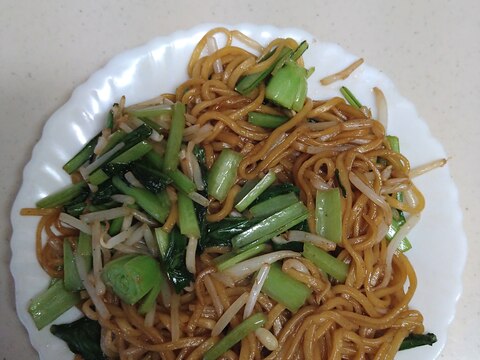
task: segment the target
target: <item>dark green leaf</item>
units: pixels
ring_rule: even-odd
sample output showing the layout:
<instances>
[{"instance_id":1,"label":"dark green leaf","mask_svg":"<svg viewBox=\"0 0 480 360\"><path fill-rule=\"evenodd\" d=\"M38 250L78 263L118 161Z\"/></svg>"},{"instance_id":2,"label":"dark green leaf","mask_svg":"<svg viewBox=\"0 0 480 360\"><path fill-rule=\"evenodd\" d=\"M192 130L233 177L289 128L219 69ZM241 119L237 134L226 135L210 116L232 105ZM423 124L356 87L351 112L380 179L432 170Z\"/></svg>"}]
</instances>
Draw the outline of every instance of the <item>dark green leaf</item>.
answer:
<instances>
[{"instance_id":1,"label":"dark green leaf","mask_svg":"<svg viewBox=\"0 0 480 360\"><path fill-rule=\"evenodd\" d=\"M187 242L187 238L181 234L176 226L169 234L169 245L165 256L164 263L165 268L168 277L173 284L176 292L179 293L194 280L193 275L187 270L185 261Z\"/></svg>"},{"instance_id":2,"label":"dark green leaf","mask_svg":"<svg viewBox=\"0 0 480 360\"><path fill-rule=\"evenodd\" d=\"M142 164L140 162L136 162L131 165L131 170L134 175L146 189L154 193L158 193L165 189L167 185L173 181L169 177L157 170Z\"/></svg>"},{"instance_id":3,"label":"dark green leaf","mask_svg":"<svg viewBox=\"0 0 480 360\"><path fill-rule=\"evenodd\" d=\"M409 349L420 346L427 345L433 345L436 341L437 343L437 338L435 334L431 333L426 333L428 334L410 334L409 336L405 338L400 346L399 350L404 350Z\"/></svg>"},{"instance_id":4,"label":"dark green leaf","mask_svg":"<svg viewBox=\"0 0 480 360\"><path fill-rule=\"evenodd\" d=\"M200 247L202 250L208 247L217 246L232 246L231 242L231 238L236 235L239 234L255 225L262 220L259 219L231 218L226 218L218 222L208 224L207 233L206 237L200 240Z\"/></svg>"},{"instance_id":5,"label":"dark green leaf","mask_svg":"<svg viewBox=\"0 0 480 360\"><path fill-rule=\"evenodd\" d=\"M297 252L303 252L304 246L303 242L291 241L285 244L279 244L273 243L273 250L276 251L285 250L289 250Z\"/></svg>"},{"instance_id":6,"label":"dark green leaf","mask_svg":"<svg viewBox=\"0 0 480 360\"><path fill-rule=\"evenodd\" d=\"M251 205L252 206L279 195L286 194L292 192L293 192L297 195L297 197L300 192L299 188L293 184L289 183L283 183L275 185L274 185L269 188L260 195Z\"/></svg>"},{"instance_id":7,"label":"dark green leaf","mask_svg":"<svg viewBox=\"0 0 480 360\"><path fill-rule=\"evenodd\" d=\"M112 201L111 196L120 192L117 189L113 184L111 180L109 180L99 185L99 186L97 191L93 194L92 199L92 204L95 205L99 205L107 203Z\"/></svg>"},{"instance_id":8,"label":"dark green leaf","mask_svg":"<svg viewBox=\"0 0 480 360\"><path fill-rule=\"evenodd\" d=\"M73 353L81 355L84 360L103 360L108 358L103 353L100 346L101 328L98 322L87 318L88 317L84 317L69 324L53 325L51 326L50 330L52 334L58 337L66 342L69 348Z\"/></svg>"},{"instance_id":9,"label":"dark green leaf","mask_svg":"<svg viewBox=\"0 0 480 360\"><path fill-rule=\"evenodd\" d=\"M197 160L199 164L202 176L202 179L205 191L207 191L207 182L208 170L206 164L206 157L204 148L198 145L195 145L193 149L193 153Z\"/></svg>"}]
</instances>

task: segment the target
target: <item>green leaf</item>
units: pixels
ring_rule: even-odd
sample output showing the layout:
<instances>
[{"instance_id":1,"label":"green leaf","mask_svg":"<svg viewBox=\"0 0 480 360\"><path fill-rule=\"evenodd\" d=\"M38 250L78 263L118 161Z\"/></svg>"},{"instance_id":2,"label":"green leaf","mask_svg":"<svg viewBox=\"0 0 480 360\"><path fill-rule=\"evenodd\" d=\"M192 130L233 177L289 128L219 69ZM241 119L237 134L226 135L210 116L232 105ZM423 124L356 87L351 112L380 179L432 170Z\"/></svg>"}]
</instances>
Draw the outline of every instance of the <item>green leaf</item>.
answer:
<instances>
[{"instance_id":1,"label":"green leaf","mask_svg":"<svg viewBox=\"0 0 480 360\"><path fill-rule=\"evenodd\" d=\"M74 353L82 356L83 360L106 360L107 358L103 353L100 346L101 331L101 327L98 322L85 317L68 324L52 325L50 329L51 333L66 342L70 350Z\"/></svg>"}]
</instances>

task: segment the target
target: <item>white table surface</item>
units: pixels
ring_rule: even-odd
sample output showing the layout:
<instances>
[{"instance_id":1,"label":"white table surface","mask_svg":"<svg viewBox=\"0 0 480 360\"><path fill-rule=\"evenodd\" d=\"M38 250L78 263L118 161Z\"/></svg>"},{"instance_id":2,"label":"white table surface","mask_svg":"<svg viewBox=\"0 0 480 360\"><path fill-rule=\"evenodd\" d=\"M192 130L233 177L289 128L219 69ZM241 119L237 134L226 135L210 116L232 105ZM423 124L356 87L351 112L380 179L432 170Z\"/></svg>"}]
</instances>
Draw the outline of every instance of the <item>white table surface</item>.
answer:
<instances>
[{"instance_id":1,"label":"white table surface","mask_svg":"<svg viewBox=\"0 0 480 360\"><path fill-rule=\"evenodd\" d=\"M404 1L272 1L223 1L205 0L200 2L174 1L98 1L24 0L12 1L0 0L0 204L0 230L2 234L0 247L0 360L36 359L37 355L28 340L27 334L17 318L14 308L14 285L9 271L11 227L9 217L11 206L21 183L22 172L49 116L68 99L73 89L115 55L127 49L138 46L155 37L206 22L220 22L232 24L243 22L299 27L326 41L338 43L349 51L362 57L371 65L385 72L395 82L401 93L415 103L420 114L427 122L432 132L441 142L450 158L450 170L459 190L465 230L469 241L469 254L463 277L464 291L457 305L457 314L449 329L449 338L440 359L476 359L480 357L480 297L479 224L480 124L477 108L480 104L480 0Z\"/></svg>"}]
</instances>

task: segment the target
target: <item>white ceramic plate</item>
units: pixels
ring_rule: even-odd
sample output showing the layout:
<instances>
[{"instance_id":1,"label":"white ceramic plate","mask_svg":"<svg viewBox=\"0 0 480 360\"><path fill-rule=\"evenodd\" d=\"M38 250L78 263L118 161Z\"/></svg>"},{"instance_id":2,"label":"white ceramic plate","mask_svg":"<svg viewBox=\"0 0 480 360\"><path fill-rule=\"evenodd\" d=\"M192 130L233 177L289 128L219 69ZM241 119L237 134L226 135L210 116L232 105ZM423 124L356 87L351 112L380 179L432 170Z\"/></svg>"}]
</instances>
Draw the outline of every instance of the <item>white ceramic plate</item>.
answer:
<instances>
[{"instance_id":1,"label":"white ceramic plate","mask_svg":"<svg viewBox=\"0 0 480 360\"><path fill-rule=\"evenodd\" d=\"M13 226L11 270L15 280L17 313L29 333L31 342L44 360L71 359L72 355L64 343L50 334L48 328L37 331L27 311L29 300L47 287L48 279L35 260L34 234L38 218L18 216L21 208L34 206L36 200L69 183L69 178L61 169L62 165L103 127L108 109L125 94L128 105L151 98L163 92L172 91L186 78L186 66L193 47L206 31L218 25L207 24L158 38L141 47L126 52L116 57L75 90L69 101L53 114L46 124L41 138L34 148L31 160L24 169L23 183L13 207L11 218ZM427 199L427 205L420 223L409 236L414 247L408 254L417 272L419 285L411 306L421 310L425 318L426 330L436 334L439 341L432 347L423 347L399 353L398 359L435 359L446 342L447 327L454 317L455 305L461 291L461 275L465 261L466 241L461 224L461 215L456 188L446 167L427 174L415 181ZM384 91L389 107L389 134L400 136L402 152L410 159L413 166L446 156L442 146L431 135L424 121L420 119L413 105L399 94L390 80L380 72L364 64L348 80L321 87L318 80L351 64L357 57L348 53L336 44L319 41L309 34L299 29L243 24L229 28L236 28L264 43L275 37L289 37L310 42L310 48L305 54L305 63L317 69L309 80L309 96L318 100L339 95L338 89L342 85L349 87L358 98L375 112L374 99L371 90L375 85ZM55 323L69 322L78 316L78 311L72 310L62 316Z\"/></svg>"}]
</instances>

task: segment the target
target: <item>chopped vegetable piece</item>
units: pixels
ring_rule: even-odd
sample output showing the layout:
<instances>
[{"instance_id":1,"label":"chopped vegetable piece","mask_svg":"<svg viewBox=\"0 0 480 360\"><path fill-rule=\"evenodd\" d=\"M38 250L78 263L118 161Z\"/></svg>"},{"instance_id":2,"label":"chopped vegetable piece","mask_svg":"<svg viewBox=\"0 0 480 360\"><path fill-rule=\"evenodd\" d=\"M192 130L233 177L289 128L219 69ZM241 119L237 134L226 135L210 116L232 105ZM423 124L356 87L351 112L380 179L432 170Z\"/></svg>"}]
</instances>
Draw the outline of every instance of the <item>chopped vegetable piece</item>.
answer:
<instances>
[{"instance_id":1,"label":"chopped vegetable piece","mask_svg":"<svg viewBox=\"0 0 480 360\"><path fill-rule=\"evenodd\" d=\"M392 218L392 223L389 228L386 237L389 241L392 239L399 229L405 222L405 217L402 211L397 210L398 218ZM387 138L391 148L395 152L400 153L400 149L399 138L395 136L390 136L390 134ZM398 249L402 252L406 252L412 248L411 243L406 236L400 243ZM396 195L397 201L403 201L403 193L399 191Z\"/></svg>"},{"instance_id":2,"label":"chopped vegetable piece","mask_svg":"<svg viewBox=\"0 0 480 360\"><path fill-rule=\"evenodd\" d=\"M342 209L341 205L340 192L338 188L335 188L327 190L317 190L316 197L316 209L315 213L316 229L317 234L333 242L340 243L342 239Z\"/></svg>"},{"instance_id":3,"label":"chopped vegetable piece","mask_svg":"<svg viewBox=\"0 0 480 360\"><path fill-rule=\"evenodd\" d=\"M247 249L239 249L235 251L224 254L214 259L218 270L223 271L228 268L238 263L260 254L268 250L268 246L265 244L260 244Z\"/></svg>"},{"instance_id":4,"label":"chopped vegetable piece","mask_svg":"<svg viewBox=\"0 0 480 360\"><path fill-rule=\"evenodd\" d=\"M113 110L110 110L107 115L106 128L111 129L113 128L114 124L114 119Z\"/></svg>"},{"instance_id":5,"label":"chopped vegetable piece","mask_svg":"<svg viewBox=\"0 0 480 360\"><path fill-rule=\"evenodd\" d=\"M290 183L283 183L275 185L274 185L269 188L263 193L259 196L257 200L252 204L255 205L262 202L279 195L286 194L292 192L298 196L300 192L299 188L296 186Z\"/></svg>"},{"instance_id":6,"label":"chopped vegetable piece","mask_svg":"<svg viewBox=\"0 0 480 360\"><path fill-rule=\"evenodd\" d=\"M63 243L63 261L64 265L63 269L64 273L64 286L66 290L71 291L78 291L84 289L83 284L77 270L71 244L67 239Z\"/></svg>"},{"instance_id":7,"label":"chopped vegetable piece","mask_svg":"<svg viewBox=\"0 0 480 360\"><path fill-rule=\"evenodd\" d=\"M258 313L251 316L238 325L234 328L224 337L217 343L210 348L203 356L203 360L215 360L219 358L223 354L249 334L253 332L257 329L261 327L265 324L267 320L267 316L262 313Z\"/></svg>"},{"instance_id":8,"label":"chopped vegetable piece","mask_svg":"<svg viewBox=\"0 0 480 360\"><path fill-rule=\"evenodd\" d=\"M178 198L178 203L179 225L181 234L191 237L200 238L200 230L195 210L193 201L187 196L180 192L177 194Z\"/></svg>"},{"instance_id":9,"label":"chopped vegetable piece","mask_svg":"<svg viewBox=\"0 0 480 360\"><path fill-rule=\"evenodd\" d=\"M351 92L349 89L344 86L343 85L340 89L340 91L345 98L349 104L358 109L359 109L363 106Z\"/></svg>"},{"instance_id":10,"label":"chopped vegetable piece","mask_svg":"<svg viewBox=\"0 0 480 360\"><path fill-rule=\"evenodd\" d=\"M118 194L118 190L113 184L111 181L106 181L99 186L97 191L93 194L91 203L94 205L99 205L107 203L112 201L111 197L115 194Z\"/></svg>"},{"instance_id":11,"label":"chopped vegetable piece","mask_svg":"<svg viewBox=\"0 0 480 360\"><path fill-rule=\"evenodd\" d=\"M85 192L88 192L88 188L86 182L82 181L75 184L70 185L39 200L35 205L39 208L53 208L58 206L63 205L76 198L81 194Z\"/></svg>"},{"instance_id":12,"label":"chopped vegetable piece","mask_svg":"<svg viewBox=\"0 0 480 360\"><path fill-rule=\"evenodd\" d=\"M160 253L162 259L165 259L169 244L168 233L163 230L162 228L156 228L155 230L155 234Z\"/></svg>"},{"instance_id":13,"label":"chopped vegetable piece","mask_svg":"<svg viewBox=\"0 0 480 360\"><path fill-rule=\"evenodd\" d=\"M45 291L31 300L28 310L38 330L40 330L52 322L69 309L81 301L80 295L76 292L70 292L65 289L63 280L59 279Z\"/></svg>"},{"instance_id":14,"label":"chopped vegetable piece","mask_svg":"<svg viewBox=\"0 0 480 360\"><path fill-rule=\"evenodd\" d=\"M99 138L102 134L101 131L87 143L76 155L63 166L63 169L69 174L71 174L83 165L93 154Z\"/></svg>"},{"instance_id":15,"label":"chopped vegetable piece","mask_svg":"<svg viewBox=\"0 0 480 360\"><path fill-rule=\"evenodd\" d=\"M179 293L194 280L193 276L185 266L187 241L186 237L180 234L179 230L175 226L169 234L168 247L163 263L168 277L173 284L177 294Z\"/></svg>"},{"instance_id":16,"label":"chopped vegetable piece","mask_svg":"<svg viewBox=\"0 0 480 360\"><path fill-rule=\"evenodd\" d=\"M173 105L173 110L171 126L169 133L165 154L163 167L166 172L171 172L177 169L179 162L180 157L179 156L182 140L183 133L185 126L185 113L186 109L184 104L178 102Z\"/></svg>"},{"instance_id":17,"label":"chopped vegetable piece","mask_svg":"<svg viewBox=\"0 0 480 360\"><path fill-rule=\"evenodd\" d=\"M239 200L235 207L237 211L242 212L262 193L271 185L275 182L276 176L273 171L269 171L246 195Z\"/></svg>"},{"instance_id":18,"label":"chopped vegetable piece","mask_svg":"<svg viewBox=\"0 0 480 360\"><path fill-rule=\"evenodd\" d=\"M99 156L103 155L114 147L119 143L126 137L127 133L120 129L119 129L112 134L111 134L106 145L105 146L99 154Z\"/></svg>"},{"instance_id":19,"label":"chopped vegetable piece","mask_svg":"<svg viewBox=\"0 0 480 360\"><path fill-rule=\"evenodd\" d=\"M83 317L69 324L51 325L50 330L52 334L65 341L72 352L81 356L85 360L106 360L107 358L103 353L100 345L101 333L101 327L98 322L85 317Z\"/></svg>"},{"instance_id":20,"label":"chopped vegetable piece","mask_svg":"<svg viewBox=\"0 0 480 360\"><path fill-rule=\"evenodd\" d=\"M303 41L302 41L292 55L291 59L294 61L295 61L302 56L304 52L308 49L309 46L306 40L305 40Z\"/></svg>"},{"instance_id":21,"label":"chopped vegetable piece","mask_svg":"<svg viewBox=\"0 0 480 360\"><path fill-rule=\"evenodd\" d=\"M142 117L155 118L164 115L171 115L172 113L172 107L164 104L160 104L158 105L152 106L140 109L137 109L129 111L129 113L135 116L140 118Z\"/></svg>"},{"instance_id":22,"label":"chopped vegetable piece","mask_svg":"<svg viewBox=\"0 0 480 360\"><path fill-rule=\"evenodd\" d=\"M147 313L155 306L157 297L160 294L161 288L162 283L166 280L161 272L161 278L162 280L154 284L153 288L150 291L143 299L141 304L138 309L138 312L143 315Z\"/></svg>"},{"instance_id":23,"label":"chopped vegetable piece","mask_svg":"<svg viewBox=\"0 0 480 360\"><path fill-rule=\"evenodd\" d=\"M257 244L264 242L296 225L308 217L308 210L302 202L298 202L278 212L263 220L249 229L235 236L232 240L232 246L235 248L239 248L255 242Z\"/></svg>"},{"instance_id":24,"label":"chopped vegetable piece","mask_svg":"<svg viewBox=\"0 0 480 360\"><path fill-rule=\"evenodd\" d=\"M431 333L426 333L428 334L411 334L403 340L402 344L400 345L399 350L403 350L410 349L416 347L425 345L429 345L431 346L435 343L437 342L437 338L435 334Z\"/></svg>"},{"instance_id":25,"label":"chopped vegetable piece","mask_svg":"<svg viewBox=\"0 0 480 360\"><path fill-rule=\"evenodd\" d=\"M226 218L218 222L207 224L207 234L201 238L199 243L202 250L208 247L215 246L232 246L231 241L232 237L250 228L262 220L260 219L231 218Z\"/></svg>"},{"instance_id":26,"label":"chopped vegetable piece","mask_svg":"<svg viewBox=\"0 0 480 360\"><path fill-rule=\"evenodd\" d=\"M110 161L111 164L127 164L131 162L135 161L142 157L150 151L152 150L152 146L148 142L144 140L139 142Z\"/></svg>"},{"instance_id":27,"label":"chopped vegetable piece","mask_svg":"<svg viewBox=\"0 0 480 360\"><path fill-rule=\"evenodd\" d=\"M399 153L400 153L399 137L395 136L388 135L387 138L388 141L392 150L393 151Z\"/></svg>"},{"instance_id":28,"label":"chopped vegetable piece","mask_svg":"<svg viewBox=\"0 0 480 360\"><path fill-rule=\"evenodd\" d=\"M91 270L92 266L93 259L92 258L92 243L91 236L83 232L80 232L79 236L78 241L77 253L81 256L83 257L85 266L87 273Z\"/></svg>"},{"instance_id":29,"label":"chopped vegetable piece","mask_svg":"<svg viewBox=\"0 0 480 360\"><path fill-rule=\"evenodd\" d=\"M392 222L390 226L386 235L387 240L391 240L395 235L403 224L405 222L400 222L392 217ZM406 236L400 243L397 249L401 251L401 252L405 252L411 249L412 247L411 243L410 242Z\"/></svg>"},{"instance_id":30,"label":"chopped vegetable piece","mask_svg":"<svg viewBox=\"0 0 480 360\"><path fill-rule=\"evenodd\" d=\"M266 280L262 288L262 292L264 293L274 300L280 303L292 312L296 312L300 307L304 305L307 299L311 295L311 290L304 284L283 272L279 263L273 263L271 266Z\"/></svg>"},{"instance_id":31,"label":"chopped vegetable piece","mask_svg":"<svg viewBox=\"0 0 480 360\"><path fill-rule=\"evenodd\" d=\"M325 251L321 249L310 243L304 243L304 250L302 255L307 259L313 262L317 267L333 277L342 283L345 282L348 273L349 265L331 255Z\"/></svg>"},{"instance_id":32,"label":"chopped vegetable piece","mask_svg":"<svg viewBox=\"0 0 480 360\"><path fill-rule=\"evenodd\" d=\"M301 110L305 101L307 90L306 70L295 63L291 61L289 61L274 75L267 85L266 90L265 97L277 104L285 108L297 111Z\"/></svg>"},{"instance_id":33,"label":"chopped vegetable piece","mask_svg":"<svg viewBox=\"0 0 480 360\"><path fill-rule=\"evenodd\" d=\"M220 154L214 163L208 175L208 194L220 201L224 201L228 193L228 192L234 184L236 180L238 166L242 158L242 155L230 149L224 149Z\"/></svg>"},{"instance_id":34,"label":"chopped vegetable piece","mask_svg":"<svg viewBox=\"0 0 480 360\"><path fill-rule=\"evenodd\" d=\"M254 125L263 127L268 128L276 128L288 121L289 119L287 116L267 114L258 112L250 112L248 115L248 122Z\"/></svg>"},{"instance_id":35,"label":"chopped vegetable piece","mask_svg":"<svg viewBox=\"0 0 480 360\"><path fill-rule=\"evenodd\" d=\"M166 174L173 182L173 184L177 189L189 194L196 191L196 186L194 182L179 170L177 170L170 172ZM159 154L154 151L150 151L152 152L147 153L145 157L149 165L158 170L163 171L164 160Z\"/></svg>"},{"instance_id":36,"label":"chopped vegetable piece","mask_svg":"<svg viewBox=\"0 0 480 360\"><path fill-rule=\"evenodd\" d=\"M303 252L304 248L303 244L305 243L294 241L288 241L288 242L280 244L278 244L274 242L273 243L272 249L275 251L288 250L298 252Z\"/></svg>"},{"instance_id":37,"label":"chopped vegetable piece","mask_svg":"<svg viewBox=\"0 0 480 360\"><path fill-rule=\"evenodd\" d=\"M170 208L170 202L168 197L164 191L158 194L158 196L152 193L145 189L138 188L128 185L122 181L119 177L115 176L112 180L114 185L123 193L130 196L134 197L137 204L156 220L160 222L160 223L164 223L169 214ZM157 197L161 195L161 198Z\"/></svg>"},{"instance_id":38,"label":"chopped vegetable piece","mask_svg":"<svg viewBox=\"0 0 480 360\"><path fill-rule=\"evenodd\" d=\"M131 165L130 169L134 175L146 189L154 193L158 193L166 188L168 184L172 183L172 179L166 175L157 170L147 166L139 162L136 162Z\"/></svg>"},{"instance_id":39,"label":"chopped vegetable piece","mask_svg":"<svg viewBox=\"0 0 480 360\"><path fill-rule=\"evenodd\" d=\"M110 286L115 294L121 298L125 302L132 305L137 302L162 281L161 270L158 262L150 256L144 255L124 255L108 262L103 269L101 276L106 285Z\"/></svg>"},{"instance_id":40,"label":"chopped vegetable piece","mask_svg":"<svg viewBox=\"0 0 480 360\"><path fill-rule=\"evenodd\" d=\"M278 57L276 62L275 60L267 69L262 72L251 74L244 77L238 82L235 88L236 91L243 95L247 95L248 94L259 85L261 81L265 79L272 71L275 67L278 61L287 53L291 52L291 48L283 48L280 52ZM274 53L272 52L262 60L268 59Z\"/></svg>"},{"instance_id":41,"label":"chopped vegetable piece","mask_svg":"<svg viewBox=\"0 0 480 360\"><path fill-rule=\"evenodd\" d=\"M161 126L154 121L147 117L142 116L138 118L151 128L157 132L160 133L162 130Z\"/></svg>"},{"instance_id":42,"label":"chopped vegetable piece","mask_svg":"<svg viewBox=\"0 0 480 360\"><path fill-rule=\"evenodd\" d=\"M269 199L263 202L257 204L249 209L249 213L254 217L263 218L271 215L285 208L298 202L298 198L293 192L291 193L283 194Z\"/></svg>"},{"instance_id":43,"label":"chopped vegetable piece","mask_svg":"<svg viewBox=\"0 0 480 360\"><path fill-rule=\"evenodd\" d=\"M116 218L111 221L110 222L110 226L108 229L108 235L113 236L117 235L121 230L122 232L123 217L118 217L120 218Z\"/></svg>"}]
</instances>

